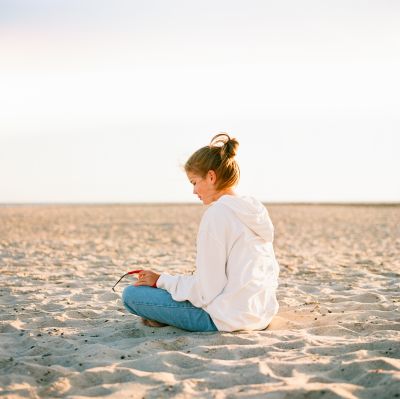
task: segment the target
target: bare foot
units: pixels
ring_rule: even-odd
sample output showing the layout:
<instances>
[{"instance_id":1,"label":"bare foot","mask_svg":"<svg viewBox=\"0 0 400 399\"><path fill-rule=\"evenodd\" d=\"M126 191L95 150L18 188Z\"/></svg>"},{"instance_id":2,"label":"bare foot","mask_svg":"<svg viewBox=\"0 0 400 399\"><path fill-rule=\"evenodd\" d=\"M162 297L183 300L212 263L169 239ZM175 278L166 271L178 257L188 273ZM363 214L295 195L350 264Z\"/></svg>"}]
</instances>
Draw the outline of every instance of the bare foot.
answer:
<instances>
[{"instance_id":1,"label":"bare foot","mask_svg":"<svg viewBox=\"0 0 400 399\"><path fill-rule=\"evenodd\" d=\"M161 323L154 320L151 320L142 318L142 320L143 324L149 327L162 327L167 326L167 324Z\"/></svg>"}]
</instances>

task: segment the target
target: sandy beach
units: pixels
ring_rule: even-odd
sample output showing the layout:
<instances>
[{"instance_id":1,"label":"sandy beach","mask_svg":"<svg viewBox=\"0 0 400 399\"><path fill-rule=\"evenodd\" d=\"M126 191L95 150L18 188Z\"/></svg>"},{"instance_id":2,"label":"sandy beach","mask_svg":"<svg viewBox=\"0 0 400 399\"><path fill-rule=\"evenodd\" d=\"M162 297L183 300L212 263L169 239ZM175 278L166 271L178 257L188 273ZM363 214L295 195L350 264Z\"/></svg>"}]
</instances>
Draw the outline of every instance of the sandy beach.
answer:
<instances>
[{"instance_id":1,"label":"sandy beach","mask_svg":"<svg viewBox=\"0 0 400 399\"><path fill-rule=\"evenodd\" d=\"M125 278L113 293L111 288L121 274L138 267L173 273L189 273L194 270L196 232L204 207L200 205L26 205L0 207L0 398L265 398L269 399L298 398L358 398L369 399L400 398L400 206L282 205L267 205L275 227L275 252L281 268L278 296L281 309L267 330L261 331L226 333L190 333L172 327L156 328L147 327L123 308L120 297L123 287L135 281L133 277Z\"/></svg>"}]
</instances>

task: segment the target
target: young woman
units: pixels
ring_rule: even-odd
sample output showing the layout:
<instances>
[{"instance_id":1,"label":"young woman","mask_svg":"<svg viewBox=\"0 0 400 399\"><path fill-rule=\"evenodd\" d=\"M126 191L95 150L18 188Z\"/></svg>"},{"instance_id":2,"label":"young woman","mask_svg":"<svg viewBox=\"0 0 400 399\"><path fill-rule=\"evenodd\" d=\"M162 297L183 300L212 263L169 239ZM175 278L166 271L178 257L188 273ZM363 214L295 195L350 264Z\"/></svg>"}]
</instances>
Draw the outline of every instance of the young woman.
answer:
<instances>
[{"instance_id":1,"label":"young woman","mask_svg":"<svg viewBox=\"0 0 400 399\"><path fill-rule=\"evenodd\" d=\"M125 306L130 312L142 317L146 325L153 326L171 325L190 331L219 331L258 330L265 329L279 309L276 295L279 267L275 257L272 243L274 229L266 209L257 199L235 195L234 189L238 182L240 173L235 157L239 142L225 134L219 134L214 137L209 145L201 148L192 155L184 166L189 180L193 186L193 192L206 205L210 205L204 213L199 228L197 239L196 269L193 275L179 275L159 274L149 270L144 270L139 273L137 282L124 290L122 298Z\"/></svg>"}]
</instances>

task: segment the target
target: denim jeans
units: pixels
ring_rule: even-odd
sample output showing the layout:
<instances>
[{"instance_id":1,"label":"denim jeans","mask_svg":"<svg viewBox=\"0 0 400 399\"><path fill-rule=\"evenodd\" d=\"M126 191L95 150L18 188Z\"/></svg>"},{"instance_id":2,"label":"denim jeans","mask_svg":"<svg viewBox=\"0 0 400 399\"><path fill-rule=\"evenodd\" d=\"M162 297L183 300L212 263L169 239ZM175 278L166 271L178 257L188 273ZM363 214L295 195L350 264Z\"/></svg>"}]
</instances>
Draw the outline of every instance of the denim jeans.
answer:
<instances>
[{"instance_id":1,"label":"denim jeans","mask_svg":"<svg viewBox=\"0 0 400 399\"><path fill-rule=\"evenodd\" d=\"M197 332L218 331L216 327L208 313L202 309L194 306L191 302L187 301L176 302L167 291L163 289L146 286L136 286L130 285L123 290L122 299L124 305L128 311L143 318L153 320L189 331Z\"/></svg>"}]
</instances>

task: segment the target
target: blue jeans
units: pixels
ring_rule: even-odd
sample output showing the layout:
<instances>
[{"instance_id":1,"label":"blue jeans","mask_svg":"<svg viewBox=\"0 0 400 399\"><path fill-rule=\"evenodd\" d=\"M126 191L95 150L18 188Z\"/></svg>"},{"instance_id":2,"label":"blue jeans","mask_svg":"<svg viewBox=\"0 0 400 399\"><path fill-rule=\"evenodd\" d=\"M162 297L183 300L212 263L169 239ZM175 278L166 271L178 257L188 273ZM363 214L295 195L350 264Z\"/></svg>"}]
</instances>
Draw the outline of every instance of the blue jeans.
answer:
<instances>
[{"instance_id":1,"label":"blue jeans","mask_svg":"<svg viewBox=\"0 0 400 399\"><path fill-rule=\"evenodd\" d=\"M147 286L136 286L130 285L123 290L122 299L124 305L128 311L143 318L156 321L190 331L197 332L218 331L216 327L208 313L202 309L194 306L191 302L187 301L178 302L174 300L166 290Z\"/></svg>"}]
</instances>

